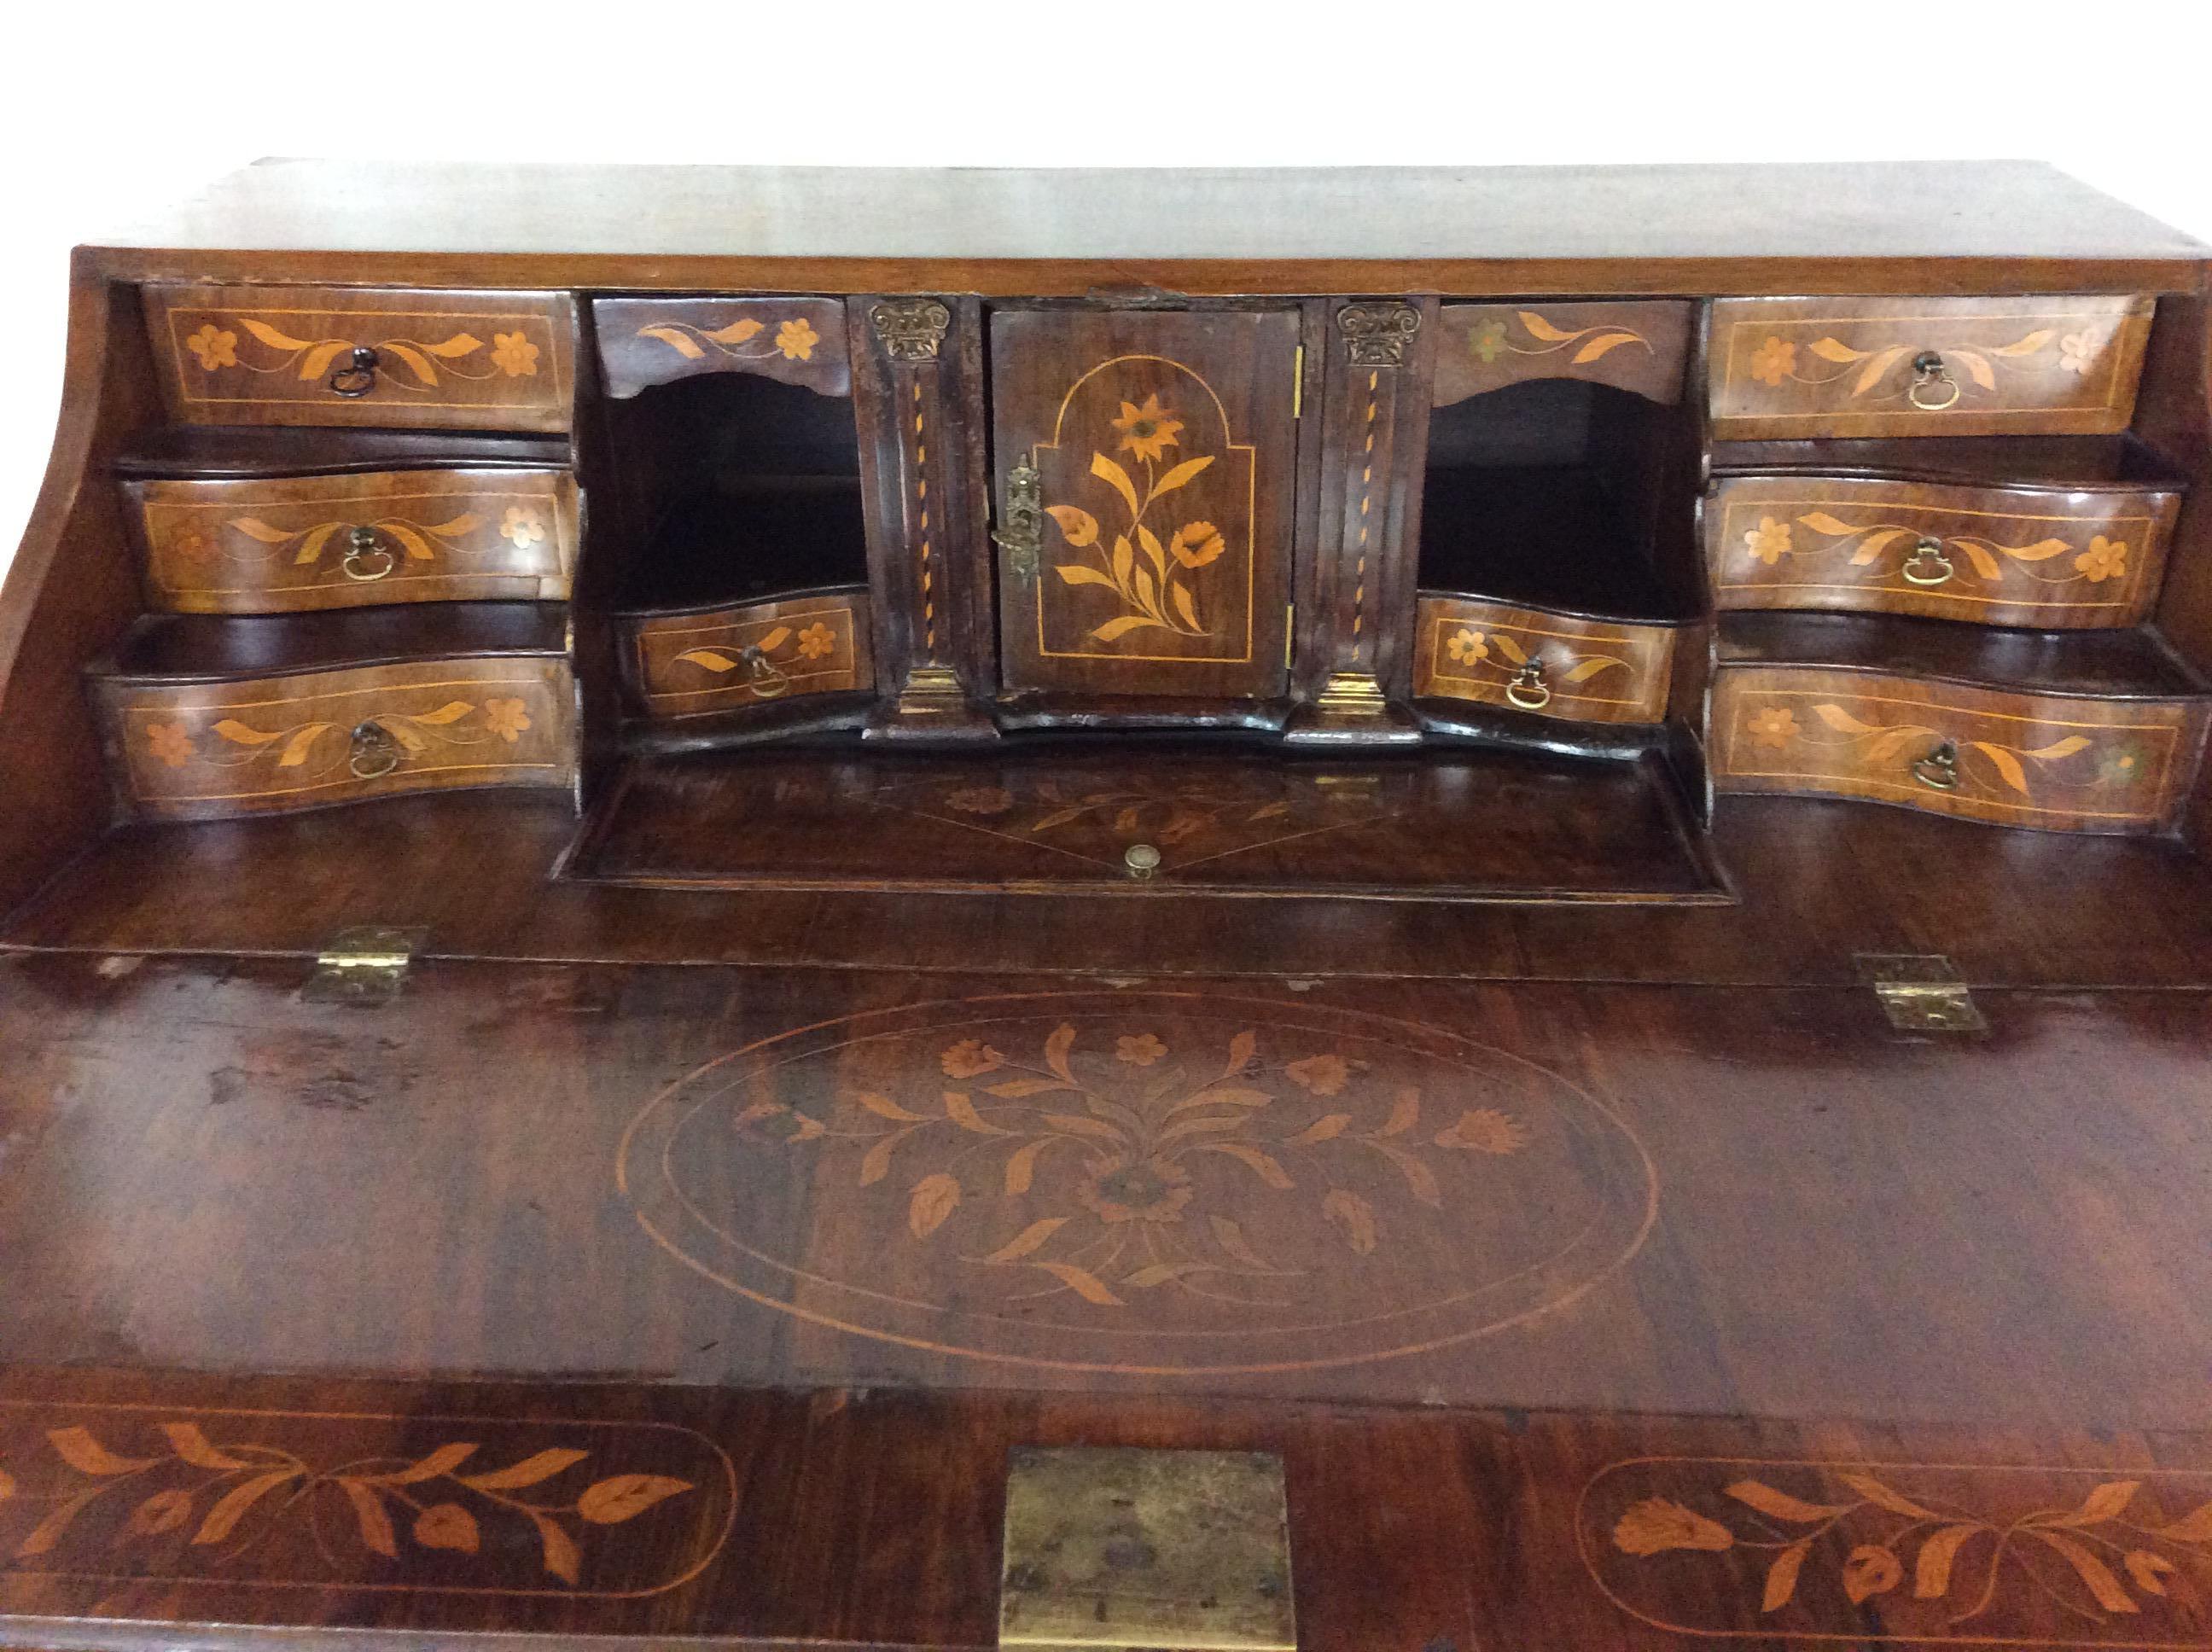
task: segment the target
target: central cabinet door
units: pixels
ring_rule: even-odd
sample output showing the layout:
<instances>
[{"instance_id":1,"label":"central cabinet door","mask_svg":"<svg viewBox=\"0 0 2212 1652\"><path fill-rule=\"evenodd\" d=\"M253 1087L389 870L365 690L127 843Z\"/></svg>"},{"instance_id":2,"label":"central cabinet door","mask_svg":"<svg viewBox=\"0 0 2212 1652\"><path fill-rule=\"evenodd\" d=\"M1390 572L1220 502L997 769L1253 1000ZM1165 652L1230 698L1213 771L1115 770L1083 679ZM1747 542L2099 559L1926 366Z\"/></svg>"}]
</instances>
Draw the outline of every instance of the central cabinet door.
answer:
<instances>
[{"instance_id":1,"label":"central cabinet door","mask_svg":"<svg viewBox=\"0 0 2212 1652\"><path fill-rule=\"evenodd\" d=\"M1045 517L1036 543L1001 548L999 585L1003 679L1007 689L1204 698L1266 699L1286 691L1300 319L1292 311L997 311L990 330L995 459L1002 501L1023 484L1018 468L1030 464Z\"/></svg>"}]
</instances>

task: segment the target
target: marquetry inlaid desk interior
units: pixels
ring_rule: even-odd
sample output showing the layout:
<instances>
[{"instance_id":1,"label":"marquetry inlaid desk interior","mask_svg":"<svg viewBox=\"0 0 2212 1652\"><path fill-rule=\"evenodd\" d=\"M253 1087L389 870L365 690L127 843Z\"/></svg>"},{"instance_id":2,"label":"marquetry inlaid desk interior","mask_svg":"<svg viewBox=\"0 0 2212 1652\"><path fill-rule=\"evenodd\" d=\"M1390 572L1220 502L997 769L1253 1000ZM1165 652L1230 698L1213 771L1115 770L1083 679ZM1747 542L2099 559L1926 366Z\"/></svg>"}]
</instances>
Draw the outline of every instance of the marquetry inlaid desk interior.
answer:
<instances>
[{"instance_id":1,"label":"marquetry inlaid desk interior","mask_svg":"<svg viewBox=\"0 0 2212 1652\"><path fill-rule=\"evenodd\" d=\"M1191 173L405 168L288 161L249 168L162 224L76 254L66 392L46 486L0 606L0 1644L40 1647L445 1645L499 1631L573 1643L1677 1649L1704 1642L2212 1648L2212 416L2204 247L2035 165ZM1113 1462L1096 1527L1058 1446L1172 1449Z\"/></svg>"}]
</instances>

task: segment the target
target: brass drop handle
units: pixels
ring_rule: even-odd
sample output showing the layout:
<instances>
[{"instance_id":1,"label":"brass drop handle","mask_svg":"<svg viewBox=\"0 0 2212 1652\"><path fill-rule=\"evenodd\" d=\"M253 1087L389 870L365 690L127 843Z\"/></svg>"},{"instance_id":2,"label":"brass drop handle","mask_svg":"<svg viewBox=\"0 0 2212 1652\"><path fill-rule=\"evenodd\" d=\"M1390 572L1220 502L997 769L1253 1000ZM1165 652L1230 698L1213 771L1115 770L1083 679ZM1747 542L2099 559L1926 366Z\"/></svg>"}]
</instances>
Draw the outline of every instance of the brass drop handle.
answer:
<instances>
[{"instance_id":1,"label":"brass drop handle","mask_svg":"<svg viewBox=\"0 0 2212 1652\"><path fill-rule=\"evenodd\" d=\"M379 352L372 347L358 346L353 348L343 364L331 374L326 382L328 389L342 398L356 398L367 395L374 387L380 361Z\"/></svg>"},{"instance_id":2,"label":"brass drop handle","mask_svg":"<svg viewBox=\"0 0 2212 1652\"><path fill-rule=\"evenodd\" d=\"M1511 704L1523 710L1537 711L1547 705L1552 697L1552 691L1544 680L1544 667L1540 661L1532 659L1521 667L1505 687L1505 696Z\"/></svg>"},{"instance_id":3,"label":"brass drop handle","mask_svg":"<svg viewBox=\"0 0 2212 1652\"><path fill-rule=\"evenodd\" d=\"M1940 586L1951 580L1955 573L1954 564L1944 555L1942 540L1930 537L1923 537L1917 539L1913 553L1901 567L1901 575L1907 583L1922 587Z\"/></svg>"},{"instance_id":4,"label":"brass drop handle","mask_svg":"<svg viewBox=\"0 0 2212 1652\"><path fill-rule=\"evenodd\" d=\"M1911 366L1916 377L1907 393L1912 405L1924 411L1940 411L1955 404L1962 392L1960 385L1951 375L1940 354L1930 349L1915 355Z\"/></svg>"},{"instance_id":5,"label":"brass drop handle","mask_svg":"<svg viewBox=\"0 0 2212 1652\"><path fill-rule=\"evenodd\" d=\"M740 658L746 663L750 692L757 699L779 698L792 686L788 676L773 662L757 644L748 644L740 650Z\"/></svg>"},{"instance_id":6,"label":"brass drop handle","mask_svg":"<svg viewBox=\"0 0 2212 1652\"><path fill-rule=\"evenodd\" d=\"M1955 789L1960 781L1956 744L1947 739L1912 763L1911 771L1916 779L1932 788L1945 791Z\"/></svg>"},{"instance_id":7,"label":"brass drop handle","mask_svg":"<svg viewBox=\"0 0 2212 1652\"><path fill-rule=\"evenodd\" d=\"M347 551L341 563L341 570L348 579L361 582L373 582L389 575L398 565L398 560L373 526L359 525L351 528L347 539Z\"/></svg>"},{"instance_id":8,"label":"brass drop handle","mask_svg":"<svg viewBox=\"0 0 2212 1652\"><path fill-rule=\"evenodd\" d=\"M352 730L349 763L350 771L358 779L373 780L388 774L398 767L403 755L399 742L379 722L372 718L359 724Z\"/></svg>"},{"instance_id":9,"label":"brass drop handle","mask_svg":"<svg viewBox=\"0 0 2212 1652\"><path fill-rule=\"evenodd\" d=\"M1034 465L1034 451L1025 452L1006 475L1002 494L999 527L992 537L1006 557L1006 567L1016 578L1026 580L1036 575L1042 548L1044 512L1042 506L1041 475Z\"/></svg>"}]
</instances>

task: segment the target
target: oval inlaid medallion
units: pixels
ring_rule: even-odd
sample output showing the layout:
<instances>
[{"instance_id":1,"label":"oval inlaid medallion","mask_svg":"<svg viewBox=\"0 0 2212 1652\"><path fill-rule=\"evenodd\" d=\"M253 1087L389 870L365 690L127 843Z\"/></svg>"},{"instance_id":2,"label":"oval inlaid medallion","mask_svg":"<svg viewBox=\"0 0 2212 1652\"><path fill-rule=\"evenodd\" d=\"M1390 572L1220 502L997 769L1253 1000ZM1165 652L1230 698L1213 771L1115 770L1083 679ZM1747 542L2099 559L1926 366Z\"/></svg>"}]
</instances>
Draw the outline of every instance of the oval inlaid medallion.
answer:
<instances>
[{"instance_id":1,"label":"oval inlaid medallion","mask_svg":"<svg viewBox=\"0 0 2212 1652\"><path fill-rule=\"evenodd\" d=\"M1474 1337L1567 1304L1635 1254L1655 1218L1658 1186L1647 1155L1619 1116L1553 1071L1441 1028L1300 1004L1161 992L1017 994L930 1004L823 1022L748 1046L696 1071L653 1098L625 1134L617 1179L652 1236L693 1268L758 1303L843 1330L944 1352L1066 1369L1178 1374L1305 1368L1385 1357Z\"/></svg>"}]
</instances>

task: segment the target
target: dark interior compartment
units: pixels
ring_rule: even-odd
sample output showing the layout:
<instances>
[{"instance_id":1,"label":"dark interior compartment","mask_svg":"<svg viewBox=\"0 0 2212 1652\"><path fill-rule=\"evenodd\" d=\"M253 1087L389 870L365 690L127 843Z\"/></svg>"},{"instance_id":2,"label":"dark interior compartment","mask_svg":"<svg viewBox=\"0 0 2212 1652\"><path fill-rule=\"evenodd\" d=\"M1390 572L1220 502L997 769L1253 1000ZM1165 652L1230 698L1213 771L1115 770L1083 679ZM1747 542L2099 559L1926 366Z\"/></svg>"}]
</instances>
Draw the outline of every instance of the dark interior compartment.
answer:
<instances>
[{"instance_id":1,"label":"dark interior compartment","mask_svg":"<svg viewBox=\"0 0 2212 1652\"><path fill-rule=\"evenodd\" d=\"M1696 450L1685 412L1613 387L1571 380L1540 380L1468 398L1431 414L1419 542L1419 582L1422 588L1620 618L1679 619L1695 610L1690 525L1695 471L1680 461Z\"/></svg>"},{"instance_id":2,"label":"dark interior compartment","mask_svg":"<svg viewBox=\"0 0 2212 1652\"><path fill-rule=\"evenodd\" d=\"M653 389L609 408L611 441L626 479L622 565L609 574L613 606L624 610L662 610L751 600L823 586L865 583L866 562L857 430L852 401L750 375L727 374L693 378Z\"/></svg>"}]
</instances>

